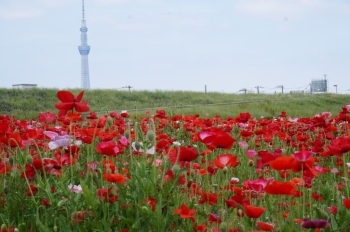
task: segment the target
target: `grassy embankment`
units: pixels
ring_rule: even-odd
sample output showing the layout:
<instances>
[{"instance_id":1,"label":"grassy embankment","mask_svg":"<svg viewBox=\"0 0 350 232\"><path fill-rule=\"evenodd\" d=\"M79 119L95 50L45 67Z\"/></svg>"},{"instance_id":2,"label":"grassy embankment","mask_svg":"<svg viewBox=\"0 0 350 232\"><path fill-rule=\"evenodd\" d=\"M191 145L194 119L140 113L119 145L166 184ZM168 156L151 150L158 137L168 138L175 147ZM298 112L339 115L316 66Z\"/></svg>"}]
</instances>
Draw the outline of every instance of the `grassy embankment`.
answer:
<instances>
[{"instance_id":1,"label":"grassy embankment","mask_svg":"<svg viewBox=\"0 0 350 232\"><path fill-rule=\"evenodd\" d=\"M144 111L148 110L152 113L159 109L165 109L169 115L176 114L200 114L202 117L218 115L222 117L235 116L241 112L250 112L253 117L271 117L279 115L281 111L286 111L289 116L296 117L308 117L328 110L334 114L338 113L342 106L350 103L349 95L333 94L258 94L231 94L212 92L166 91L130 91L132 92L117 90L86 90L83 99L88 100L91 110L103 113L109 111L116 111L127 110L133 116L143 115ZM0 89L0 114L9 114L21 119L29 119L36 118L39 112L51 111L52 112L57 112L54 105L58 100L56 96L57 89L42 89L38 88L25 90L17 89ZM79 93L80 89L70 89L75 94Z\"/></svg>"}]
</instances>

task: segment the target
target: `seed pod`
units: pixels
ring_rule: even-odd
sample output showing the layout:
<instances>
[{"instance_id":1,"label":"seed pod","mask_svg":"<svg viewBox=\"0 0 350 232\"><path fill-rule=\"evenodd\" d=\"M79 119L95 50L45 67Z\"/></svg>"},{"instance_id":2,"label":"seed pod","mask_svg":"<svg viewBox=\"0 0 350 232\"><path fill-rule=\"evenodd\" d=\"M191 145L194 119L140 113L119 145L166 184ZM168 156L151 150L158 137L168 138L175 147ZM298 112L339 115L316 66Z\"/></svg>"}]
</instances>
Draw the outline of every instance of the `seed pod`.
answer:
<instances>
[{"instance_id":1,"label":"seed pod","mask_svg":"<svg viewBox=\"0 0 350 232\"><path fill-rule=\"evenodd\" d=\"M153 130L148 130L146 135L147 139L151 142L154 141L155 137L155 134Z\"/></svg>"},{"instance_id":2,"label":"seed pod","mask_svg":"<svg viewBox=\"0 0 350 232\"><path fill-rule=\"evenodd\" d=\"M111 116L107 116L107 123L108 127L111 127L113 125L114 121L112 117Z\"/></svg>"},{"instance_id":3,"label":"seed pod","mask_svg":"<svg viewBox=\"0 0 350 232\"><path fill-rule=\"evenodd\" d=\"M135 145L136 151L139 151L142 147L141 143L137 141L136 140Z\"/></svg>"},{"instance_id":4,"label":"seed pod","mask_svg":"<svg viewBox=\"0 0 350 232\"><path fill-rule=\"evenodd\" d=\"M32 164L33 162L33 157L31 155L27 155L26 157L26 161L28 164Z\"/></svg>"}]
</instances>

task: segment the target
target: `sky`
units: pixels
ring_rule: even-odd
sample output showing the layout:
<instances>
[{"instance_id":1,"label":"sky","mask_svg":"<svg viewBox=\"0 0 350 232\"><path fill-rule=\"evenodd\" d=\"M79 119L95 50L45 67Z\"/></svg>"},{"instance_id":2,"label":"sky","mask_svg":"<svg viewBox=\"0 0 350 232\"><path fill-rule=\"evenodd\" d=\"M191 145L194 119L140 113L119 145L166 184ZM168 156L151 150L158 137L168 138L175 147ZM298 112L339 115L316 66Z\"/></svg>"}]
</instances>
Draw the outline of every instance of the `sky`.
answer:
<instances>
[{"instance_id":1,"label":"sky","mask_svg":"<svg viewBox=\"0 0 350 232\"><path fill-rule=\"evenodd\" d=\"M243 88L256 93L259 86L260 93L281 93L283 85L284 92L309 90L310 81L328 79L328 92L335 93L350 94L350 0L85 0L85 17L88 30L88 43L91 47L89 58L90 85L92 89L118 89L127 91L126 86L132 86L131 90L168 91L201 91L229 93L243 93ZM80 43L80 30L82 15L82 0L0 0L0 88L12 88L12 84L36 84L41 88L75 89L81 87L81 57L78 50Z\"/></svg>"}]
</instances>

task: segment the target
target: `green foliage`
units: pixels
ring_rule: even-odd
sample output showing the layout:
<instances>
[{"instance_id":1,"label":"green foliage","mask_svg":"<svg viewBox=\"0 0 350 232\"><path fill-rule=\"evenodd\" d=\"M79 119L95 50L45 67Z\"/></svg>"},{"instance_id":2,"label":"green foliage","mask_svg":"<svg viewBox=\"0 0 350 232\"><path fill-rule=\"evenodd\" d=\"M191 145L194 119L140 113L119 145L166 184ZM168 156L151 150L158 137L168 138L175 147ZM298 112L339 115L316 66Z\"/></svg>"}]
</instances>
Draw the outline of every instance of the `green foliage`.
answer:
<instances>
[{"instance_id":1,"label":"green foliage","mask_svg":"<svg viewBox=\"0 0 350 232\"><path fill-rule=\"evenodd\" d=\"M334 94L242 94L229 94L214 92L166 91L135 91L113 90L85 90L84 100L88 101L92 111L100 112L102 115L108 111L118 111L126 110L133 116L138 116L145 111L149 111L152 115L157 109L164 109L173 114L199 114L203 117L207 115L209 117L216 115L223 117L234 117L241 112L250 112L253 117L259 118L263 116L268 118L277 116L284 110L288 115L294 117L308 117L326 110L336 115L341 107L349 103L348 95ZM0 114L9 114L19 119L24 119L37 118L39 112L58 112L54 105L58 101L56 95L57 89L43 89L35 88L33 89L0 89ZM81 89L69 89L75 94L79 93Z\"/></svg>"}]
</instances>

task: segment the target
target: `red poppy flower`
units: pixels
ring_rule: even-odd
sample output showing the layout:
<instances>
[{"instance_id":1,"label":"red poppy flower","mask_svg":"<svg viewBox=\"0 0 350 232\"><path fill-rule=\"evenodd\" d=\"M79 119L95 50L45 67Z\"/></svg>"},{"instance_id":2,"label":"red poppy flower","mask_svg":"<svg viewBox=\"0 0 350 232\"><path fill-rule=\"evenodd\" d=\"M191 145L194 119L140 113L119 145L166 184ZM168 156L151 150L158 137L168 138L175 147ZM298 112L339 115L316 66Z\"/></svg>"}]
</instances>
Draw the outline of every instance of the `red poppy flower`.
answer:
<instances>
[{"instance_id":1,"label":"red poppy flower","mask_svg":"<svg viewBox=\"0 0 350 232\"><path fill-rule=\"evenodd\" d=\"M153 116L156 118L166 118L167 117L166 114L165 110L156 110L156 114Z\"/></svg>"},{"instance_id":2,"label":"red poppy flower","mask_svg":"<svg viewBox=\"0 0 350 232\"><path fill-rule=\"evenodd\" d=\"M293 163L292 171L294 172L298 172L302 170L306 171L310 171L315 177L317 174L317 173L313 166L315 160L312 156L313 153L311 151L307 151L303 150L304 151L298 151L291 155L295 159Z\"/></svg>"},{"instance_id":3,"label":"red poppy flower","mask_svg":"<svg viewBox=\"0 0 350 232\"><path fill-rule=\"evenodd\" d=\"M312 192L311 196L314 200L319 201L320 201L324 200L323 196L317 192Z\"/></svg>"},{"instance_id":4,"label":"red poppy flower","mask_svg":"<svg viewBox=\"0 0 350 232\"><path fill-rule=\"evenodd\" d=\"M151 207L152 211L155 211L156 210L156 206L157 202L155 198L151 197L149 197L143 201L146 203Z\"/></svg>"},{"instance_id":5,"label":"red poppy flower","mask_svg":"<svg viewBox=\"0 0 350 232\"><path fill-rule=\"evenodd\" d=\"M294 187L295 187L294 183L288 182L273 181L273 182L266 187L265 190L268 194L275 195L293 195L295 191Z\"/></svg>"},{"instance_id":6,"label":"red poppy flower","mask_svg":"<svg viewBox=\"0 0 350 232\"><path fill-rule=\"evenodd\" d=\"M50 112L40 112L38 116L38 118L39 122L44 123L54 123L56 120L56 115L54 113Z\"/></svg>"},{"instance_id":7,"label":"red poppy flower","mask_svg":"<svg viewBox=\"0 0 350 232\"><path fill-rule=\"evenodd\" d=\"M258 151L258 157L257 164L257 168L263 168L264 166L268 166L270 162L274 160L278 157L282 155L281 154L277 152L271 153L265 150L261 150L263 151Z\"/></svg>"},{"instance_id":8,"label":"red poppy flower","mask_svg":"<svg viewBox=\"0 0 350 232\"><path fill-rule=\"evenodd\" d=\"M103 179L106 181L114 183L124 184L126 181L126 177L124 175L118 174L109 173L105 173L104 175L103 173Z\"/></svg>"},{"instance_id":9,"label":"red poppy flower","mask_svg":"<svg viewBox=\"0 0 350 232\"><path fill-rule=\"evenodd\" d=\"M274 160L270 161L270 163L269 164L272 169L279 171L283 171L290 170L292 168L293 164L294 158L289 156L282 156L278 157Z\"/></svg>"},{"instance_id":10,"label":"red poppy flower","mask_svg":"<svg viewBox=\"0 0 350 232\"><path fill-rule=\"evenodd\" d=\"M2 144L2 143L7 146L14 147L22 147L22 138L19 132L14 132L5 137L0 137L0 144Z\"/></svg>"},{"instance_id":11,"label":"red poppy flower","mask_svg":"<svg viewBox=\"0 0 350 232\"><path fill-rule=\"evenodd\" d=\"M210 213L208 219L209 222L211 223L215 223L220 224L222 222L222 218L218 215L213 213Z\"/></svg>"},{"instance_id":12,"label":"red poppy flower","mask_svg":"<svg viewBox=\"0 0 350 232\"><path fill-rule=\"evenodd\" d=\"M239 205L245 205L245 204L249 205L250 203L249 199L247 198L245 198L245 196L240 194L236 194L238 195L235 195L226 200L225 198L225 200L226 206L230 208L235 208Z\"/></svg>"},{"instance_id":13,"label":"red poppy flower","mask_svg":"<svg viewBox=\"0 0 350 232\"><path fill-rule=\"evenodd\" d=\"M5 174L10 173L11 169L9 168L11 167L6 164L0 163L0 174Z\"/></svg>"},{"instance_id":14,"label":"red poppy flower","mask_svg":"<svg viewBox=\"0 0 350 232\"><path fill-rule=\"evenodd\" d=\"M244 182L244 186L245 185L251 190L255 192L259 192L263 191L270 182L274 180L272 179L267 179L259 178L261 179L252 180L248 180Z\"/></svg>"},{"instance_id":15,"label":"red poppy flower","mask_svg":"<svg viewBox=\"0 0 350 232\"><path fill-rule=\"evenodd\" d=\"M303 162L299 162L296 160L294 160L292 170L294 172L298 172L303 170L304 172L306 171L310 172L313 176L317 176L318 175L314 167L315 158L311 158L308 160Z\"/></svg>"},{"instance_id":16,"label":"red poppy flower","mask_svg":"<svg viewBox=\"0 0 350 232\"><path fill-rule=\"evenodd\" d=\"M250 118L251 116L249 112L243 112L239 114L236 118L237 121L242 123L246 123Z\"/></svg>"},{"instance_id":17,"label":"red poppy flower","mask_svg":"<svg viewBox=\"0 0 350 232\"><path fill-rule=\"evenodd\" d=\"M344 153L350 151L350 138L343 136L345 137L340 137L335 139L331 141L330 145L327 147L332 154L340 156Z\"/></svg>"},{"instance_id":18,"label":"red poppy flower","mask_svg":"<svg viewBox=\"0 0 350 232\"><path fill-rule=\"evenodd\" d=\"M42 199L42 203L41 201L42 205L43 205L47 207L51 206L51 204L47 198Z\"/></svg>"},{"instance_id":19,"label":"red poppy flower","mask_svg":"<svg viewBox=\"0 0 350 232\"><path fill-rule=\"evenodd\" d=\"M27 187L26 195L29 196L33 196L37 193L39 189L35 186L31 184L30 184L28 188Z\"/></svg>"},{"instance_id":20,"label":"red poppy flower","mask_svg":"<svg viewBox=\"0 0 350 232\"><path fill-rule=\"evenodd\" d=\"M212 161L215 166L221 169L225 168L226 167L235 167L240 163L237 159L237 156L229 154L222 154L218 156L217 157L216 159Z\"/></svg>"},{"instance_id":21,"label":"red poppy flower","mask_svg":"<svg viewBox=\"0 0 350 232\"><path fill-rule=\"evenodd\" d=\"M175 175L173 171L173 170L170 169L166 171L164 178L164 182L172 181L175 177Z\"/></svg>"},{"instance_id":22,"label":"red poppy flower","mask_svg":"<svg viewBox=\"0 0 350 232\"><path fill-rule=\"evenodd\" d=\"M243 138L247 138L246 139L254 134L252 131L246 130L242 130L240 133L240 134Z\"/></svg>"},{"instance_id":23,"label":"red poppy flower","mask_svg":"<svg viewBox=\"0 0 350 232\"><path fill-rule=\"evenodd\" d=\"M66 113L67 111L75 109L78 112L84 112L89 111L90 108L89 107L87 102L81 102L84 94L84 91L80 92L76 97L72 93L68 91L63 90L57 92L57 96L58 98L61 102L55 104L56 108Z\"/></svg>"},{"instance_id":24,"label":"red poppy flower","mask_svg":"<svg viewBox=\"0 0 350 232\"><path fill-rule=\"evenodd\" d=\"M350 198L345 198L343 201L343 203L345 207L345 208L350 209Z\"/></svg>"},{"instance_id":25,"label":"red poppy flower","mask_svg":"<svg viewBox=\"0 0 350 232\"><path fill-rule=\"evenodd\" d=\"M217 198L217 194L215 193L208 193L204 192L200 194L201 196L201 198L198 203L200 204L209 203L207 204L211 205L217 204L218 199Z\"/></svg>"},{"instance_id":26,"label":"red poppy flower","mask_svg":"<svg viewBox=\"0 0 350 232\"><path fill-rule=\"evenodd\" d=\"M311 151L307 151L303 150L304 151L298 151L293 154L292 155L293 158L298 162L305 162L311 159L312 157L312 153Z\"/></svg>"},{"instance_id":27,"label":"red poppy flower","mask_svg":"<svg viewBox=\"0 0 350 232\"><path fill-rule=\"evenodd\" d=\"M73 224L78 224L84 222L85 218L88 216L92 216L95 214L91 211L76 211L71 214L71 219Z\"/></svg>"},{"instance_id":28,"label":"red poppy flower","mask_svg":"<svg viewBox=\"0 0 350 232\"><path fill-rule=\"evenodd\" d=\"M338 210L338 208L336 206L332 205L329 207L327 207L329 213L332 214L337 214Z\"/></svg>"},{"instance_id":29,"label":"red poppy flower","mask_svg":"<svg viewBox=\"0 0 350 232\"><path fill-rule=\"evenodd\" d=\"M191 219L193 223L194 221L195 223L195 220L193 216L194 216L196 212L197 211L193 209L189 209L185 204L183 204L180 206L181 207L174 210L174 214L179 214L181 218L186 219Z\"/></svg>"},{"instance_id":30,"label":"red poppy flower","mask_svg":"<svg viewBox=\"0 0 350 232\"><path fill-rule=\"evenodd\" d=\"M207 232L207 226L204 224L201 224L194 226L194 232Z\"/></svg>"},{"instance_id":31,"label":"red poppy flower","mask_svg":"<svg viewBox=\"0 0 350 232\"><path fill-rule=\"evenodd\" d=\"M218 128L211 128L207 131L202 131L197 134L199 141L205 144L208 148L209 149L213 150L216 148L230 149L235 141L229 134L225 132Z\"/></svg>"},{"instance_id":32,"label":"red poppy flower","mask_svg":"<svg viewBox=\"0 0 350 232\"><path fill-rule=\"evenodd\" d=\"M251 205L244 205L246 215L250 218L258 218L264 213L265 209L265 208L253 206Z\"/></svg>"},{"instance_id":33,"label":"red poppy flower","mask_svg":"<svg viewBox=\"0 0 350 232\"><path fill-rule=\"evenodd\" d=\"M265 231L271 231L274 229L275 225L272 223L265 222L259 221L255 224L258 226L260 230Z\"/></svg>"},{"instance_id":34,"label":"red poppy flower","mask_svg":"<svg viewBox=\"0 0 350 232\"><path fill-rule=\"evenodd\" d=\"M34 178L36 171L35 173L35 169L34 166L33 166L29 164L25 164L25 170L21 173L21 177L23 178L27 178L30 179Z\"/></svg>"},{"instance_id":35,"label":"red poppy flower","mask_svg":"<svg viewBox=\"0 0 350 232\"><path fill-rule=\"evenodd\" d=\"M156 151L159 151L157 152L168 149L170 147L171 143L172 142L168 139L160 139L162 140L157 140L156 149Z\"/></svg>"},{"instance_id":36,"label":"red poppy flower","mask_svg":"<svg viewBox=\"0 0 350 232\"><path fill-rule=\"evenodd\" d=\"M117 201L118 200L118 196L112 192L115 192L111 189L99 188L101 189L97 189L97 197L101 200L105 201L109 203L113 203Z\"/></svg>"},{"instance_id":37,"label":"red poppy flower","mask_svg":"<svg viewBox=\"0 0 350 232\"><path fill-rule=\"evenodd\" d=\"M103 141L98 144L97 145L95 149L99 154L115 157L119 152L118 144L111 140L105 142Z\"/></svg>"},{"instance_id":38,"label":"red poppy flower","mask_svg":"<svg viewBox=\"0 0 350 232\"><path fill-rule=\"evenodd\" d=\"M178 161L181 165L182 162L190 162L196 159L198 156L199 155L194 147L186 147L182 146L177 148L172 148L169 152L169 160L170 160L172 164L174 164Z\"/></svg>"},{"instance_id":39,"label":"red poppy flower","mask_svg":"<svg viewBox=\"0 0 350 232\"><path fill-rule=\"evenodd\" d=\"M287 117L287 113L284 111L282 111L279 116L282 117Z\"/></svg>"},{"instance_id":40,"label":"red poppy flower","mask_svg":"<svg viewBox=\"0 0 350 232\"><path fill-rule=\"evenodd\" d=\"M120 114L120 116L124 118L128 118L130 116L128 112L125 110L123 110Z\"/></svg>"}]
</instances>

